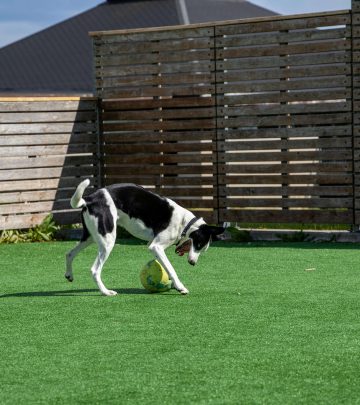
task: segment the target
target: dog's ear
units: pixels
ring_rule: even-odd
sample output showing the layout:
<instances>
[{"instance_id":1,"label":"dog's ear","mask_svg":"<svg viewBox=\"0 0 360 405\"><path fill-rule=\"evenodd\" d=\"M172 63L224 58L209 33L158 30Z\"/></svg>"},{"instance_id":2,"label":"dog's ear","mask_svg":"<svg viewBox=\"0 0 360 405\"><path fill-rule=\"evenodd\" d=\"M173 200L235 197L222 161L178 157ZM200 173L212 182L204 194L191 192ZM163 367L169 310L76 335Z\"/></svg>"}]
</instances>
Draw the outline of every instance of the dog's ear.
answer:
<instances>
[{"instance_id":1,"label":"dog's ear","mask_svg":"<svg viewBox=\"0 0 360 405\"><path fill-rule=\"evenodd\" d=\"M225 228L221 227L213 226L208 226L208 230L211 236L212 241L215 241L222 240L222 238L218 236L222 234L225 232Z\"/></svg>"}]
</instances>

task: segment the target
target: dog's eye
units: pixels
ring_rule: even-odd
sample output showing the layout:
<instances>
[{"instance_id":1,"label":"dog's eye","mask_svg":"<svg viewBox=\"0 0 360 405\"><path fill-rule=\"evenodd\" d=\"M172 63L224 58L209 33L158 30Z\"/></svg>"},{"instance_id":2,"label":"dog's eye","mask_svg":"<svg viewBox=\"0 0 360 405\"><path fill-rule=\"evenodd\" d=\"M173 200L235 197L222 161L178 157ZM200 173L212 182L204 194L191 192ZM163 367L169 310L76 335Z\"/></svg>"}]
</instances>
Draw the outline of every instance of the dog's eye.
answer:
<instances>
[{"instance_id":1,"label":"dog's eye","mask_svg":"<svg viewBox=\"0 0 360 405\"><path fill-rule=\"evenodd\" d=\"M207 244L208 243L198 242L194 242L194 247L196 251L200 251L205 248L205 247Z\"/></svg>"}]
</instances>

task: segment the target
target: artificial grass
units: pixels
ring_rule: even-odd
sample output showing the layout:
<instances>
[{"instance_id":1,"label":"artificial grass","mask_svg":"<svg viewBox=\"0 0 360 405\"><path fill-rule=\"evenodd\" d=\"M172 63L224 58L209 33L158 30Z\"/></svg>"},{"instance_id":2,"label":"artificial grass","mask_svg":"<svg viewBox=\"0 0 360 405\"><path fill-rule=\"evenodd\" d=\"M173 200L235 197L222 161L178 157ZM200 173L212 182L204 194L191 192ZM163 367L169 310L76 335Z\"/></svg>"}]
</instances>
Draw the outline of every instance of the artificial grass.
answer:
<instances>
[{"instance_id":1,"label":"artificial grass","mask_svg":"<svg viewBox=\"0 0 360 405\"><path fill-rule=\"evenodd\" d=\"M168 255L191 294L183 296L173 291L161 294L149 294L142 290L139 280L140 268L151 256L145 245L125 241L116 246L104 269L103 278L106 287L120 291L117 297L101 297L92 281L89 270L96 253L93 247L79 255L74 263L74 281L71 285L63 278L65 253L75 244L69 242L38 244L0 245L1 268L0 279L0 337L1 345L0 370L0 404L6 404L140 404L360 404L360 388L358 383L360 350L359 293L360 252L355 244L254 244L216 243L202 256L194 269L170 250Z\"/></svg>"}]
</instances>

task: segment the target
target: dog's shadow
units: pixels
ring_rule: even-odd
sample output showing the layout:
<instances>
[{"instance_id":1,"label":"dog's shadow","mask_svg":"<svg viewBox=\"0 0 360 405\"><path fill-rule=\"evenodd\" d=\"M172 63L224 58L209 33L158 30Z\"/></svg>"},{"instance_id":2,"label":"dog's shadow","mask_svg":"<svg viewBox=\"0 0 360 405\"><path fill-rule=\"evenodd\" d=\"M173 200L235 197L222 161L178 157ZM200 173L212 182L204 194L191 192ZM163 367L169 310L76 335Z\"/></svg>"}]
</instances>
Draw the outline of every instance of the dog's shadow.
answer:
<instances>
[{"instance_id":1,"label":"dog's shadow","mask_svg":"<svg viewBox=\"0 0 360 405\"><path fill-rule=\"evenodd\" d=\"M8 294L0 295L0 298L20 297L45 297L68 296L99 296L100 294L99 289L79 289L75 290L70 290L48 291L43 291L21 292ZM136 288L125 288L123 289L116 289L117 293L121 295L128 295L151 294L144 289Z\"/></svg>"}]
</instances>

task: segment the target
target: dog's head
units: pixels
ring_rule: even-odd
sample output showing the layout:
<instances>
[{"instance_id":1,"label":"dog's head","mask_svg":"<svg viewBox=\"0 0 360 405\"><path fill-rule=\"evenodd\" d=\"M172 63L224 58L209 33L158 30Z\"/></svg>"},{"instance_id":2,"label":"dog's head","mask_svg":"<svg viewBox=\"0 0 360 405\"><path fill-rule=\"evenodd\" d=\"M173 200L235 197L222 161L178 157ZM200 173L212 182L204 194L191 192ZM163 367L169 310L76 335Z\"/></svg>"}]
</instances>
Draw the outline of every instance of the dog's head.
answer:
<instances>
[{"instance_id":1,"label":"dog's head","mask_svg":"<svg viewBox=\"0 0 360 405\"><path fill-rule=\"evenodd\" d=\"M222 234L226 230L222 227L210 226L206 224L201 224L197 229L192 231L189 235L187 240L177 246L176 253L181 256L188 252L188 260L189 264L194 265L196 264L201 253L207 250L211 242L219 239L218 235Z\"/></svg>"}]
</instances>

